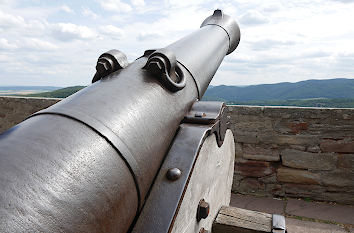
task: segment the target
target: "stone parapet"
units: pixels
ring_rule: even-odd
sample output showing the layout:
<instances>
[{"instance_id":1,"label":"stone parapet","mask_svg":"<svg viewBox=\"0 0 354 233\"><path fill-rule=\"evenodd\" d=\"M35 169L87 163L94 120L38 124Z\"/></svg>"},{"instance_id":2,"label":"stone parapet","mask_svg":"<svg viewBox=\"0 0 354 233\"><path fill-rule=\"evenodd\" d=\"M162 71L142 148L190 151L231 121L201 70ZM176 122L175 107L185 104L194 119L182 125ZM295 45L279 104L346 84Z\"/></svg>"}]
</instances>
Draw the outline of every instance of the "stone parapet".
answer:
<instances>
[{"instance_id":1,"label":"stone parapet","mask_svg":"<svg viewBox=\"0 0 354 233\"><path fill-rule=\"evenodd\" d=\"M237 193L267 196L294 197L308 198L316 200L333 201L341 203L354 204L354 109L314 108L280 107L233 106L228 106L228 112L231 122L230 126L235 135L236 153L233 192Z\"/></svg>"},{"instance_id":2,"label":"stone parapet","mask_svg":"<svg viewBox=\"0 0 354 233\"><path fill-rule=\"evenodd\" d=\"M29 116L34 113L50 106L56 103L62 99L54 98L46 98L18 97L14 97L0 96L0 133L6 130L19 123Z\"/></svg>"}]
</instances>

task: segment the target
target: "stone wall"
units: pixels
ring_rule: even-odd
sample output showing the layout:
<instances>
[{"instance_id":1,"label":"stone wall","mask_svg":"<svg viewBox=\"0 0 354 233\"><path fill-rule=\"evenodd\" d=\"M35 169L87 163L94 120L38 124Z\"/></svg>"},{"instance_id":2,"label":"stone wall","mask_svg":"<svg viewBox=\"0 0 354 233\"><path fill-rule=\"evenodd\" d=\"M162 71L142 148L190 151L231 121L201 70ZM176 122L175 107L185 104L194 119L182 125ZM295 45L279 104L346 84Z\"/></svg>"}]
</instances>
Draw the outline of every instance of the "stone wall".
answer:
<instances>
[{"instance_id":1,"label":"stone wall","mask_svg":"<svg viewBox=\"0 0 354 233\"><path fill-rule=\"evenodd\" d=\"M262 107L240 106L228 106L231 124L230 128L234 131L236 147L236 157L233 192L258 195L288 197L306 197L316 200L323 200L354 204L354 109L293 108L287 107ZM27 98L16 98L0 97L0 133L25 119L28 115L47 107L59 101L61 99Z\"/></svg>"},{"instance_id":2,"label":"stone wall","mask_svg":"<svg viewBox=\"0 0 354 233\"><path fill-rule=\"evenodd\" d=\"M48 107L61 100L60 99L52 98L40 98L10 97L6 97L0 96L0 133L21 122L27 117L32 114L38 111Z\"/></svg>"},{"instance_id":3,"label":"stone wall","mask_svg":"<svg viewBox=\"0 0 354 233\"><path fill-rule=\"evenodd\" d=\"M228 106L229 113L231 118L231 128L235 134L236 152L236 158L233 188L234 192L259 195L289 197L305 197L317 200L323 200L354 204L354 109L293 108L289 107L262 107L240 106Z\"/></svg>"}]
</instances>

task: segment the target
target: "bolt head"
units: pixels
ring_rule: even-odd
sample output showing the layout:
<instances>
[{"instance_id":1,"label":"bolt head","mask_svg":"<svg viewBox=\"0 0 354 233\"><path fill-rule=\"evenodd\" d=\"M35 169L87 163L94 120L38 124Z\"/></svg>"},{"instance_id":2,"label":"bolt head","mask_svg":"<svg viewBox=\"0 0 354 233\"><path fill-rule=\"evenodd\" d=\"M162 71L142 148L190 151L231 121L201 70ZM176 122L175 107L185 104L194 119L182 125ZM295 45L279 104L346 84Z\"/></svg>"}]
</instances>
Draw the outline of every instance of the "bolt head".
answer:
<instances>
[{"instance_id":1,"label":"bolt head","mask_svg":"<svg viewBox=\"0 0 354 233\"><path fill-rule=\"evenodd\" d=\"M202 219L206 219L208 217L209 213L209 203L208 203L203 199L201 200L200 201L198 206L197 215L197 220L200 221Z\"/></svg>"},{"instance_id":2,"label":"bolt head","mask_svg":"<svg viewBox=\"0 0 354 233\"><path fill-rule=\"evenodd\" d=\"M182 173L180 169L176 168L172 168L168 169L168 170L166 174L167 179L171 181L174 181L180 178Z\"/></svg>"},{"instance_id":3,"label":"bolt head","mask_svg":"<svg viewBox=\"0 0 354 233\"><path fill-rule=\"evenodd\" d=\"M210 231L208 231L203 228L201 228L199 232L200 233L208 233Z\"/></svg>"}]
</instances>

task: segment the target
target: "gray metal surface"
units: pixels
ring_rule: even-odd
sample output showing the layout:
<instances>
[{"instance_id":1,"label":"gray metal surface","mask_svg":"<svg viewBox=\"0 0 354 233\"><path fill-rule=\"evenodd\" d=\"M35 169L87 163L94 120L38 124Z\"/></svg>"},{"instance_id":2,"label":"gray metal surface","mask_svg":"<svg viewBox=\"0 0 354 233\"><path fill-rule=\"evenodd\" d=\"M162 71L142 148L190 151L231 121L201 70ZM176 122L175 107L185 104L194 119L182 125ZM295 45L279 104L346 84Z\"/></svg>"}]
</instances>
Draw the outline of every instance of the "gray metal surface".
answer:
<instances>
[{"instance_id":1,"label":"gray metal surface","mask_svg":"<svg viewBox=\"0 0 354 233\"><path fill-rule=\"evenodd\" d=\"M126 223L133 220L137 207L137 197L133 180L128 169L115 151L104 139L81 123L58 116L50 115L41 115L29 119L0 135L0 174L1 187L0 192L0 232L119 232ZM30 128L31 134L27 133Z\"/></svg>"},{"instance_id":2,"label":"gray metal surface","mask_svg":"<svg viewBox=\"0 0 354 233\"><path fill-rule=\"evenodd\" d=\"M167 49L159 49L150 54L144 68L149 71L158 78L162 85L163 85L171 91L175 92L180 90L184 88L186 84L185 77L179 65L173 52Z\"/></svg>"},{"instance_id":3,"label":"gray metal surface","mask_svg":"<svg viewBox=\"0 0 354 233\"><path fill-rule=\"evenodd\" d=\"M193 123L202 124L206 125L216 123L212 129L212 133L216 134L217 141L219 148L223 144L224 138L225 133L229 125L229 122L226 113L225 103L213 101L198 101L192 106L188 114L185 116L184 121L186 123Z\"/></svg>"},{"instance_id":4,"label":"gray metal surface","mask_svg":"<svg viewBox=\"0 0 354 233\"><path fill-rule=\"evenodd\" d=\"M141 215L133 230L134 233L147 232L151 233L156 232L168 232L172 224L181 198L183 194L193 167L193 165L199 150L211 127L209 126L201 126L189 124L182 124L172 147L167 157L167 162L163 165L155 182L156 183L150 193L148 201L143 208ZM164 173L172 166L176 166L183 171L181 178L172 183L166 179Z\"/></svg>"},{"instance_id":5,"label":"gray metal surface","mask_svg":"<svg viewBox=\"0 0 354 233\"><path fill-rule=\"evenodd\" d=\"M226 15L220 10L215 10L213 15L205 19L201 26L202 27L208 25L215 25L219 26L225 30L229 38L230 43L229 44L229 48L227 54L229 54L234 51L237 47L240 41L240 37L241 33L240 34L240 29L237 24L230 16Z\"/></svg>"},{"instance_id":6,"label":"gray metal surface","mask_svg":"<svg viewBox=\"0 0 354 233\"><path fill-rule=\"evenodd\" d=\"M231 53L236 48L239 43L240 37L240 30L236 22L228 16L223 13L221 18L218 10L216 10L213 15L209 17L204 21L199 30L185 37L166 47L168 49L174 52L178 62L186 68L194 78L198 89L199 99L202 97L211 80L211 79L206 80L202 77L213 77L222 60L225 55Z\"/></svg>"},{"instance_id":7,"label":"gray metal surface","mask_svg":"<svg viewBox=\"0 0 354 233\"><path fill-rule=\"evenodd\" d=\"M106 51L108 52L102 54L98 59L96 66L96 72L92 80L92 84L93 83L110 74L120 69L122 69L128 66L129 64L127 58L125 54L118 50L113 49L113 50Z\"/></svg>"},{"instance_id":8,"label":"gray metal surface","mask_svg":"<svg viewBox=\"0 0 354 233\"><path fill-rule=\"evenodd\" d=\"M127 66L105 76L88 87L33 116L2 134L0 140L0 232L127 232L139 212L139 207L143 205L145 198L175 135L181 121L197 98L201 97L229 48L228 32L216 25L207 25L191 35L167 47L175 56L185 79L185 87L175 93L161 83L155 74L144 68L148 60L148 56L143 56Z\"/></svg>"},{"instance_id":9,"label":"gray metal surface","mask_svg":"<svg viewBox=\"0 0 354 233\"><path fill-rule=\"evenodd\" d=\"M222 110L225 108L225 104L220 102L205 102L201 101L194 104L192 109L203 110L198 106L204 106L204 110L210 115L209 124L197 122L190 123L189 113L181 124L178 132L168 153L150 192L148 200L143 208L142 212L133 230L134 233L145 232L168 232L173 224L174 219L186 189L201 147L206 137L215 132L214 128L219 126L221 119L226 117ZM169 171L171 167L176 168L182 171L181 177L177 180L171 181L167 179L165 174ZM212 121L211 116L214 117Z\"/></svg>"},{"instance_id":10,"label":"gray metal surface","mask_svg":"<svg viewBox=\"0 0 354 233\"><path fill-rule=\"evenodd\" d=\"M286 232L286 228L285 217L283 215L273 214L272 217L272 232L275 233L284 233Z\"/></svg>"}]
</instances>

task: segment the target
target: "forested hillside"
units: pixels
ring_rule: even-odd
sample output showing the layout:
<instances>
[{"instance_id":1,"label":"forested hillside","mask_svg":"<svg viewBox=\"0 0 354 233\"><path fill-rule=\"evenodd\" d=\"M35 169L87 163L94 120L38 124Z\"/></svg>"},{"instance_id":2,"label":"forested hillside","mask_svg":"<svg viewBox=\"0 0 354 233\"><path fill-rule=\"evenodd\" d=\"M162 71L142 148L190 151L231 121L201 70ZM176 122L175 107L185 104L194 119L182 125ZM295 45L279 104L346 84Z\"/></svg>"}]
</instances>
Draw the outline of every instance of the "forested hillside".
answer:
<instances>
[{"instance_id":1,"label":"forested hillside","mask_svg":"<svg viewBox=\"0 0 354 233\"><path fill-rule=\"evenodd\" d=\"M84 88L86 86L71 86L73 87L69 87L56 90L48 92L37 93L33 94L24 95L24 96L31 97L41 97L58 98L65 98L74 93Z\"/></svg>"},{"instance_id":2,"label":"forested hillside","mask_svg":"<svg viewBox=\"0 0 354 233\"><path fill-rule=\"evenodd\" d=\"M254 85L241 87L235 86L216 86L208 89L204 97L209 100L214 99L221 99L229 102L233 102L261 100L263 101L270 100L281 100L300 99L323 98L337 99L340 98L354 98L354 79L331 79L327 80L310 80L293 83L284 83L272 84Z\"/></svg>"},{"instance_id":3,"label":"forested hillside","mask_svg":"<svg viewBox=\"0 0 354 233\"><path fill-rule=\"evenodd\" d=\"M292 106L313 107L354 108L354 79L332 79L328 80L310 80L293 83L287 83L269 84L246 86L227 86L223 85L219 86L210 86L204 95L203 100L215 100L237 105L252 105L275 106ZM73 86L52 91L25 95L21 96L38 97L64 98L84 88L86 86Z\"/></svg>"}]
</instances>

